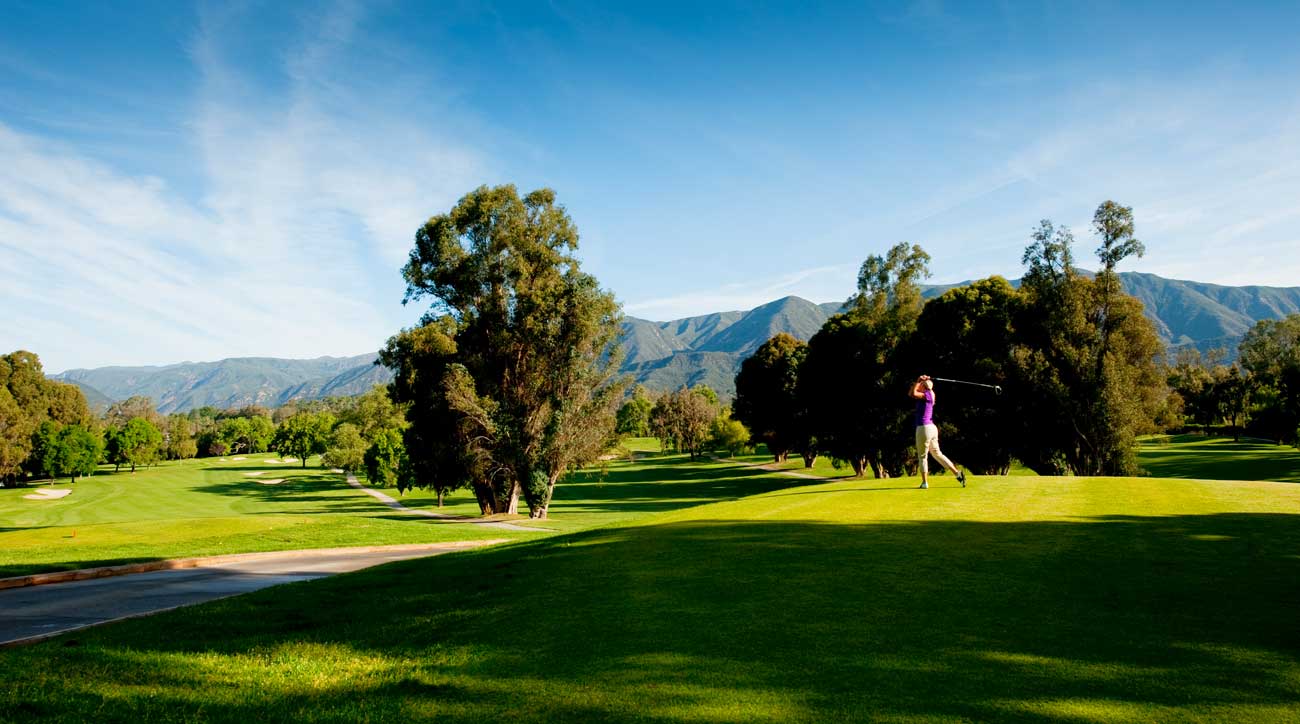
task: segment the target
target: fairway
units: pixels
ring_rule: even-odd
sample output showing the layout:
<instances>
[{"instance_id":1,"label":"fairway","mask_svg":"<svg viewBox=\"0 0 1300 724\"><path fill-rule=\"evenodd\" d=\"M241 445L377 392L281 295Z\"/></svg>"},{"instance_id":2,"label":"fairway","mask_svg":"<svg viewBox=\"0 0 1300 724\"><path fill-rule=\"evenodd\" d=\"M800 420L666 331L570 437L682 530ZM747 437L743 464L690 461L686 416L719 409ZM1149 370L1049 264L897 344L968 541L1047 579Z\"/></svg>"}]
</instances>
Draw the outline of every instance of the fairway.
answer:
<instances>
[{"instance_id":1,"label":"fairway","mask_svg":"<svg viewBox=\"0 0 1300 724\"><path fill-rule=\"evenodd\" d=\"M1293 615L1300 598L1300 486L1125 478L982 477L964 491L942 477L930 491L915 490L916 479L844 480L789 488L731 464L691 464L666 458L604 487L632 486L632 494L608 497L641 503L651 466L666 486L771 485L757 495L643 516L635 522L418 561L267 591L0 653L5 668L25 672L0 698L0 710L22 718L171 720L440 721L1024 721L1029 722L1294 721L1300 712L1300 635Z\"/></svg>"},{"instance_id":2,"label":"fairway","mask_svg":"<svg viewBox=\"0 0 1300 724\"><path fill-rule=\"evenodd\" d=\"M65 480L49 485L0 490L0 577L166 558L307 548L449 541L509 537L509 532L462 524L448 524L399 515L346 484L344 476L316 467L301 468L298 464L271 463L272 455L253 455L237 461L214 458L165 463L156 467L113 473L111 467L71 485ZM72 491L68 496L52 500L30 500L26 496L49 489Z\"/></svg>"},{"instance_id":3,"label":"fairway","mask_svg":"<svg viewBox=\"0 0 1300 724\"><path fill-rule=\"evenodd\" d=\"M1142 440L1138 456L1140 466L1151 475L1157 477L1214 479L1223 480L1264 480L1300 483L1300 450L1290 446L1277 445L1271 442L1245 437L1238 443L1229 438L1193 435L1151 436Z\"/></svg>"}]
</instances>

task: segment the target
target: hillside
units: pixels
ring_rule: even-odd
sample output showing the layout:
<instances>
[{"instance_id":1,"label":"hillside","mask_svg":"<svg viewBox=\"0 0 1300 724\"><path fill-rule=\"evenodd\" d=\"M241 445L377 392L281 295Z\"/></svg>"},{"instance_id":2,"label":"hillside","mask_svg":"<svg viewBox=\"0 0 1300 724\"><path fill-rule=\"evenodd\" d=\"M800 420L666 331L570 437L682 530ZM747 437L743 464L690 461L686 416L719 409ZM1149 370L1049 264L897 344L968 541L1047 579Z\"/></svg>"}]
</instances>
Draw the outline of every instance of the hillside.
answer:
<instances>
[{"instance_id":1,"label":"hillside","mask_svg":"<svg viewBox=\"0 0 1300 724\"><path fill-rule=\"evenodd\" d=\"M184 411L207 405L225 408L256 404L273 407L295 399L360 394L374 384L385 382L392 377L386 370L373 364L376 355L371 354L342 358L327 357L305 360L266 358L232 358L215 362L183 363L158 367L114 367L69 370L53 378L94 389L110 400L121 400L138 394L152 398L160 412Z\"/></svg>"},{"instance_id":2,"label":"hillside","mask_svg":"<svg viewBox=\"0 0 1300 724\"><path fill-rule=\"evenodd\" d=\"M239 358L203 363L187 363L158 367L115 367L68 371L55 378L83 386L93 407L101 408L113 401L140 394L153 398L161 412L182 411L205 405L225 408L250 404L277 406L293 399L354 395L391 379L390 371L374 365L375 353L353 357L298 360L267 358ZM814 303L792 295L746 311L727 311L663 322L627 317L623 327L624 362L621 370L652 390L666 390L706 383L727 400L734 394L734 378L741 362L766 340L782 331L806 342L842 306L841 302ZM1142 301L1162 340L1171 347L1192 346L1202 350L1225 346L1232 357L1243 334L1257 321L1300 312L1300 288L1231 287L1165 278L1150 274L1127 272L1120 274L1125 291ZM957 285L925 286L923 295L930 299Z\"/></svg>"}]
</instances>

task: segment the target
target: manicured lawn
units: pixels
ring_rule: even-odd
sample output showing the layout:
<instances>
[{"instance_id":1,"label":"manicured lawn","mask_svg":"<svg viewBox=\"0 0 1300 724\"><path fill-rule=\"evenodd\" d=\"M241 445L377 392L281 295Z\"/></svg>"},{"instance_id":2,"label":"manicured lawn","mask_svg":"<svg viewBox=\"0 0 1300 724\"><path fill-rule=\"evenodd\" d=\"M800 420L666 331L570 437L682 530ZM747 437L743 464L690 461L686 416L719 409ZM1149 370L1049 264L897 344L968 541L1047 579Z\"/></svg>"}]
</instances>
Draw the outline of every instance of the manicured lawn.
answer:
<instances>
[{"instance_id":1,"label":"manicured lawn","mask_svg":"<svg viewBox=\"0 0 1300 724\"><path fill-rule=\"evenodd\" d=\"M510 522L540 529L534 534L399 514L346 484L344 476L317 467L268 463L272 455L250 455L244 461L211 459L167 463L132 473L106 469L71 486L60 480L52 489L72 489L72 494L56 500L29 500L23 497L52 486L0 490L0 577L165 558L293 549L430 542L554 534L626 521L656 513L801 484L798 480L776 477L715 462L689 462L684 456L655 454L636 466L622 458L571 476L558 487L549 520L531 521L520 515ZM479 510L470 491L456 491L441 512L478 519ZM436 509L436 497L430 491L414 490L402 496L394 489L385 491L408 507ZM654 441L633 440L633 449L648 449ZM257 481L284 480L274 486Z\"/></svg>"},{"instance_id":2,"label":"manicured lawn","mask_svg":"<svg viewBox=\"0 0 1300 724\"><path fill-rule=\"evenodd\" d=\"M862 720L956 722L1297 721L1300 713L1300 485L1143 479L1006 477L963 490L942 481L929 491L915 490L916 480L835 480L644 516L635 522L375 568L77 633L35 646L0 651L0 666L15 673L0 692L0 719L71 721L585 721L813 722ZM765 484L747 468L678 465L655 472L689 499L717 480L725 497L745 486ZM603 486L627 486L627 494L578 492L591 515L613 498L654 507L647 473L612 470Z\"/></svg>"},{"instance_id":3,"label":"manicured lawn","mask_svg":"<svg viewBox=\"0 0 1300 724\"><path fill-rule=\"evenodd\" d=\"M1221 480L1266 480L1300 483L1300 450L1290 446L1281 446L1265 441L1243 437L1241 442L1235 442L1230 438L1193 435L1163 436L1144 437L1139 452L1139 463L1146 472L1155 477L1212 479Z\"/></svg>"},{"instance_id":4,"label":"manicured lawn","mask_svg":"<svg viewBox=\"0 0 1300 724\"><path fill-rule=\"evenodd\" d=\"M274 455L252 455L241 461L210 459L166 463L152 468L113 473L111 466L70 486L65 479L52 485L0 490L0 576L168 558L257 551L492 538L519 534L463 524L449 525L397 514L346 484L343 476L318 467L267 463ZM69 496L54 500L29 500L24 497L49 488L73 490Z\"/></svg>"}]
</instances>

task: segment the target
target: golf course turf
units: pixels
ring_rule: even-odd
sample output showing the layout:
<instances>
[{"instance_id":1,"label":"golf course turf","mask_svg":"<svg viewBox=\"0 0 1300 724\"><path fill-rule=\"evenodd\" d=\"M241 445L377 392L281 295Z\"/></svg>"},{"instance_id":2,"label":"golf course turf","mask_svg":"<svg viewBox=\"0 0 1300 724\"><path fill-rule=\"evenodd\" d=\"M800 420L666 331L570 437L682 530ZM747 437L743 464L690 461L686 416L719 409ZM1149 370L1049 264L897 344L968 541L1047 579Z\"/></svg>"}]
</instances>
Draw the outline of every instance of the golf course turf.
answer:
<instances>
[{"instance_id":1,"label":"golf course turf","mask_svg":"<svg viewBox=\"0 0 1300 724\"><path fill-rule=\"evenodd\" d=\"M964 491L943 476L924 492L913 478L816 482L771 477L749 468L668 457L612 464L598 487L629 486L624 495L571 491L586 502L578 515L624 515L622 522L285 587L64 636L44 644L0 651L0 664L14 673L0 697L2 720L303 721L972 721L1085 722L1176 721L1296 721L1300 706L1300 485L1141 478L978 478ZM659 504L650 474L661 480L680 500ZM722 502L682 507L715 484ZM638 508L618 514L618 500Z\"/></svg>"}]
</instances>

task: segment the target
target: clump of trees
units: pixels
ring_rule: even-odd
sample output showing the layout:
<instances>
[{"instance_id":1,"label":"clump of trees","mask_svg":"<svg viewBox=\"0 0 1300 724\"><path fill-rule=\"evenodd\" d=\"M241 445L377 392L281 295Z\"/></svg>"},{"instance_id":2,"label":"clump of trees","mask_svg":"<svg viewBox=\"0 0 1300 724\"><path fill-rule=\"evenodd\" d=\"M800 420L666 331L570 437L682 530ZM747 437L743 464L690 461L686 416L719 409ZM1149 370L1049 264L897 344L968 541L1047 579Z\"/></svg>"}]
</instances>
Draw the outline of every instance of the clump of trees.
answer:
<instances>
[{"instance_id":1,"label":"clump of trees","mask_svg":"<svg viewBox=\"0 0 1300 724\"><path fill-rule=\"evenodd\" d=\"M1261 320L1245 336L1239 348L1242 371L1229 384L1238 385L1247 390L1250 397L1250 428L1255 434L1280 443L1300 443L1300 314L1292 314L1280 320ZM1237 404L1244 404L1239 397Z\"/></svg>"},{"instance_id":2,"label":"clump of trees","mask_svg":"<svg viewBox=\"0 0 1300 724\"><path fill-rule=\"evenodd\" d=\"M92 473L102 451L101 434L97 423L91 415L84 394L76 386L47 379L37 354L21 350L0 356L0 484L16 487L34 477L67 476L71 478Z\"/></svg>"},{"instance_id":3,"label":"clump of trees","mask_svg":"<svg viewBox=\"0 0 1300 724\"><path fill-rule=\"evenodd\" d=\"M392 398L408 407L409 426L403 434L407 458L405 475L399 473L399 484L435 487L439 494L465 485L473 488L483 514L514 513L522 495L532 517L545 518L555 486L567 470L593 461L613 438L616 410L624 385L616 376L620 310L612 294L601 289L593 276L582 272L574 253L578 245L578 230L549 188L520 196L514 186L481 187L465 196L447 213L432 217L418 232L403 275L408 285L404 301L433 300L419 327L395 334L381 353L381 363L395 371Z\"/></svg>"},{"instance_id":4,"label":"clump of trees","mask_svg":"<svg viewBox=\"0 0 1300 724\"><path fill-rule=\"evenodd\" d=\"M1124 259L1144 253L1136 237L1131 209L1107 200L1093 214L1100 270L1090 278L1074 267L1071 232L1043 220L1022 257L1027 269L1018 290L998 276L951 290L924 304L918 283L928 276L929 256L917 245L897 244L884 255L870 256L860 268L857 292L802 349L790 339L773 338L743 364L737 379L737 417L750 424L754 442L764 442L778 459L788 450L821 451L852 466L859 476L869 469L880 478L915 470L917 460L910 434L912 403L905 391L918 374L980 380L1009 393L996 399L984 391L945 385L940 415L945 451L979 473L1005 473L1014 457L1041 474L1124 475L1135 474L1134 441L1138 434L1154 431L1157 413L1168 408L1169 390L1157 362L1160 342L1139 301L1122 293L1116 268Z\"/></svg>"}]
</instances>

